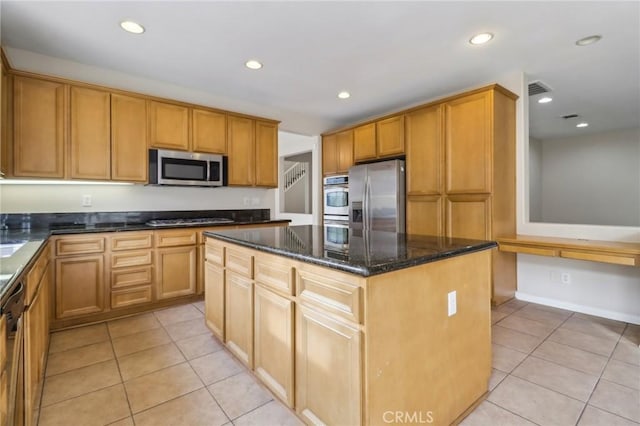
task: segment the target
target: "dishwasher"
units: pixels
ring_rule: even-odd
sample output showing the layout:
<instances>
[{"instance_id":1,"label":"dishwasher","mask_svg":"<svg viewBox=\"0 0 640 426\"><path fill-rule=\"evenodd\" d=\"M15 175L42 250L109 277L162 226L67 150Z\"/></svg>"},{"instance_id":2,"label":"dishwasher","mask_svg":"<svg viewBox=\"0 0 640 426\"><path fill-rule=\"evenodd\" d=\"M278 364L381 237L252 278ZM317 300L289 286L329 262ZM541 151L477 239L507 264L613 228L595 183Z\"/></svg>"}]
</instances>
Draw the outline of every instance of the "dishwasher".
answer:
<instances>
[{"instance_id":1,"label":"dishwasher","mask_svg":"<svg viewBox=\"0 0 640 426\"><path fill-rule=\"evenodd\" d=\"M20 426L24 425L24 346L23 341L24 337L23 320L22 315L24 311L24 284L20 281L11 293L7 300L1 308L1 314L6 318L6 338L5 345L7 353L7 363L5 369L5 379L0 385L5 388L0 390L0 394L5 401L0 401L0 410L5 411L0 417L6 419L3 425Z\"/></svg>"}]
</instances>

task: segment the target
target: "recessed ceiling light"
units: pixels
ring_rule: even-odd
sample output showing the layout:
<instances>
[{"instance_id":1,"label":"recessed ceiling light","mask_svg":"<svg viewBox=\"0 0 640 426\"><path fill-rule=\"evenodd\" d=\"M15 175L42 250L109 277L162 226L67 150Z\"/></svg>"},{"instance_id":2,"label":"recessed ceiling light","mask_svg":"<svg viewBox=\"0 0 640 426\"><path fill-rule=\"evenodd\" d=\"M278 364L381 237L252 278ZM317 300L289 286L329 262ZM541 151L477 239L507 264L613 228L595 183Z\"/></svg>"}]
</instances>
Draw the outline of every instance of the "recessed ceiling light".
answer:
<instances>
[{"instance_id":1,"label":"recessed ceiling light","mask_svg":"<svg viewBox=\"0 0 640 426\"><path fill-rule=\"evenodd\" d=\"M588 127L589 124L586 122L581 122L576 125L577 128L581 128Z\"/></svg>"},{"instance_id":2,"label":"recessed ceiling light","mask_svg":"<svg viewBox=\"0 0 640 426\"><path fill-rule=\"evenodd\" d=\"M481 34L474 35L468 42L474 45L480 45L486 43L492 39L494 34L490 33L479 33Z\"/></svg>"},{"instance_id":3,"label":"recessed ceiling light","mask_svg":"<svg viewBox=\"0 0 640 426\"><path fill-rule=\"evenodd\" d=\"M585 37L581 39L577 40L575 44L579 46L586 46L597 42L603 37L600 35L594 35L586 37Z\"/></svg>"},{"instance_id":4,"label":"recessed ceiling light","mask_svg":"<svg viewBox=\"0 0 640 426\"><path fill-rule=\"evenodd\" d=\"M245 64L246 67L253 70L257 70L262 68L262 63L256 60L248 60Z\"/></svg>"},{"instance_id":5,"label":"recessed ceiling light","mask_svg":"<svg viewBox=\"0 0 640 426\"><path fill-rule=\"evenodd\" d=\"M338 98L343 99L347 99L351 96L349 92L347 91L342 91L337 94Z\"/></svg>"},{"instance_id":6,"label":"recessed ceiling light","mask_svg":"<svg viewBox=\"0 0 640 426\"><path fill-rule=\"evenodd\" d=\"M121 28L128 32L135 34L140 34L145 32L145 28L141 25L133 21L121 21L120 24Z\"/></svg>"},{"instance_id":7,"label":"recessed ceiling light","mask_svg":"<svg viewBox=\"0 0 640 426\"><path fill-rule=\"evenodd\" d=\"M550 97L543 97L538 100L538 103L543 104L548 103L552 101L552 98Z\"/></svg>"}]
</instances>

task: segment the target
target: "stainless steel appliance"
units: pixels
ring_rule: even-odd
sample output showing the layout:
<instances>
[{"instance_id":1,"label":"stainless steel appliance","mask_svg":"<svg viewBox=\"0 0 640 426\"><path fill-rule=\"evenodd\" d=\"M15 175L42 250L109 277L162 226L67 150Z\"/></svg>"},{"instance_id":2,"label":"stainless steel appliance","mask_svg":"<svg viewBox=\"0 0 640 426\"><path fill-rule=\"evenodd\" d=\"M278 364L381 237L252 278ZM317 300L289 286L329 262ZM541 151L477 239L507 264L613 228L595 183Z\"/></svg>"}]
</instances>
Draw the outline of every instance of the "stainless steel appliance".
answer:
<instances>
[{"instance_id":1,"label":"stainless steel appliance","mask_svg":"<svg viewBox=\"0 0 640 426\"><path fill-rule=\"evenodd\" d=\"M349 210L349 177L346 175L340 175L338 176L332 176L324 178L323 183L324 183L323 192L324 213L325 219L330 216L339 221L342 216L342 220L348 220Z\"/></svg>"},{"instance_id":2,"label":"stainless steel appliance","mask_svg":"<svg viewBox=\"0 0 640 426\"><path fill-rule=\"evenodd\" d=\"M349 224L352 229L365 229L405 233L405 162L401 160L389 160L381 162L354 166L349 169L350 209Z\"/></svg>"},{"instance_id":3,"label":"stainless steel appliance","mask_svg":"<svg viewBox=\"0 0 640 426\"><path fill-rule=\"evenodd\" d=\"M226 186L227 182L226 175L226 157L219 155L155 149L149 149L149 184L156 185L197 186L213 187Z\"/></svg>"},{"instance_id":4,"label":"stainless steel appliance","mask_svg":"<svg viewBox=\"0 0 640 426\"><path fill-rule=\"evenodd\" d=\"M12 292L5 303L1 308L1 313L6 319L6 333L7 337L5 342L0 342L0 344L5 345L7 357L7 362L4 375L7 379L0 381L0 386L5 387L4 389L0 389L0 398L7 399L1 403L6 403L7 413L7 425L20 425L24 424L24 357L24 348L23 341L24 331L22 315L24 311L24 285L21 281Z\"/></svg>"},{"instance_id":5,"label":"stainless steel appliance","mask_svg":"<svg viewBox=\"0 0 640 426\"><path fill-rule=\"evenodd\" d=\"M348 220L333 220L324 218L324 231L323 239L325 248L330 248L342 250L348 248L349 242L349 224Z\"/></svg>"}]
</instances>

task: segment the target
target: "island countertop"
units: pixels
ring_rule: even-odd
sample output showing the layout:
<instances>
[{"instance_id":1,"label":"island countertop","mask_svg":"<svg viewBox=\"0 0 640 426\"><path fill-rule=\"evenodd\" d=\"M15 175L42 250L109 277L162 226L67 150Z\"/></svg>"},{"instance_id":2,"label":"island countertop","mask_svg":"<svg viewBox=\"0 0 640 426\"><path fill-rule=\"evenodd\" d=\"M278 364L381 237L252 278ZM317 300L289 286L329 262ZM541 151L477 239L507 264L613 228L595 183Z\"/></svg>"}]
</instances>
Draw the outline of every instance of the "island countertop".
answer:
<instances>
[{"instance_id":1,"label":"island countertop","mask_svg":"<svg viewBox=\"0 0 640 426\"><path fill-rule=\"evenodd\" d=\"M497 244L491 241L415 235L380 231L367 231L348 229L348 243L338 245L325 241L325 226L301 225L299 226L275 227L241 230L215 230L204 232L205 236L250 248L367 277L423 264L482 250L496 248Z\"/></svg>"}]
</instances>

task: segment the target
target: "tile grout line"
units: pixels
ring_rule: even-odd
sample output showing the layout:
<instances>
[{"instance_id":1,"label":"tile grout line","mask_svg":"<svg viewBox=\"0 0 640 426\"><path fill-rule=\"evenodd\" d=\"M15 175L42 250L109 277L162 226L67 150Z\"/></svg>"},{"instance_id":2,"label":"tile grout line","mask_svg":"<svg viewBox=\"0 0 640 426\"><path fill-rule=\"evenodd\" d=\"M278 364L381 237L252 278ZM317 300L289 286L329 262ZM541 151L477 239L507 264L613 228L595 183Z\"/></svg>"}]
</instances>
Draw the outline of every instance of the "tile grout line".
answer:
<instances>
[{"instance_id":1,"label":"tile grout line","mask_svg":"<svg viewBox=\"0 0 640 426\"><path fill-rule=\"evenodd\" d=\"M517 413L513 412L506 408L502 407L494 402L487 399L485 399L486 402L495 406L516 416L520 418L537 426L543 426Z\"/></svg>"},{"instance_id":2,"label":"tile grout line","mask_svg":"<svg viewBox=\"0 0 640 426\"><path fill-rule=\"evenodd\" d=\"M116 364L121 381L121 383L125 396L129 410L129 415L135 426L135 422L133 418L133 413L127 390L120 366L120 361L117 356L115 352L115 348L113 344L113 338L107 322L106 327L107 329L107 333L109 337L109 341Z\"/></svg>"}]
</instances>

